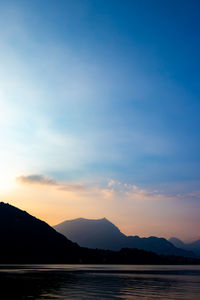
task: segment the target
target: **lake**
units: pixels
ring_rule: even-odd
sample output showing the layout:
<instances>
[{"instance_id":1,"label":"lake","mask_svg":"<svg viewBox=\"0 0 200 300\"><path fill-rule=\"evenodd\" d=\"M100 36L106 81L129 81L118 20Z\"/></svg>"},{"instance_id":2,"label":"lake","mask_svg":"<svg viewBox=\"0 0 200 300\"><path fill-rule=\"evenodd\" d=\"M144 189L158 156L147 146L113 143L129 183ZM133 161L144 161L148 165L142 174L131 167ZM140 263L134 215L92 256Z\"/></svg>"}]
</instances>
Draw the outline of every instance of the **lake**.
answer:
<instances>
[{"instance_id":1,"label":"lake","mask_svg":"<svg viewBox=\"0 0 200 300\"><path fill-rule=\"evenodd\" d=\"M0 299L4 300L9 299L15 300L26 299L32 299L36 300L45 299L53 300L74 299L134 299L175 299L200 300L200 266L179 266L131 265L37 265L0 265Z\"/></svg>"}]
</instances>

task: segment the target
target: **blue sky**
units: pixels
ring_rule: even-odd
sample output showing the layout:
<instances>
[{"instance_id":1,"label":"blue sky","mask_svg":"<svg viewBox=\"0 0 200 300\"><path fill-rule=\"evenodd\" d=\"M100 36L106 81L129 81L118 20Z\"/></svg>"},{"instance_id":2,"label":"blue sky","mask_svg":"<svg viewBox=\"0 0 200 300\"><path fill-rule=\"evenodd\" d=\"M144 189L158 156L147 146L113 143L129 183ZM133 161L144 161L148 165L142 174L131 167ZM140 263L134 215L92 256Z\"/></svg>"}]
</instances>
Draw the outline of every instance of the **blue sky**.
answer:
<instances>
[{"instance_id":1,"label":"blue sky","mask_svg":"<svg viewBox=\"0 0 200 300\"><path fill-rule=\"evenodd\" d=\"M39 1L0 1L0 65L1 95L0 108L2 113L0 134L2 143L1 159L2 177L6 183L13 178L26 174L41 174L62 182L79 182L89 185L105 186L110 180L143 188L158 189L165 193L186 194L199 191L200 173L200 151L199 130L200 90L199 86L200 64L199 58L200 48L199 34L200 30L200 1L159 1L81 0ZM189 202L194 211L199 207L199 196Z\"/></svg>"}]
</instances>

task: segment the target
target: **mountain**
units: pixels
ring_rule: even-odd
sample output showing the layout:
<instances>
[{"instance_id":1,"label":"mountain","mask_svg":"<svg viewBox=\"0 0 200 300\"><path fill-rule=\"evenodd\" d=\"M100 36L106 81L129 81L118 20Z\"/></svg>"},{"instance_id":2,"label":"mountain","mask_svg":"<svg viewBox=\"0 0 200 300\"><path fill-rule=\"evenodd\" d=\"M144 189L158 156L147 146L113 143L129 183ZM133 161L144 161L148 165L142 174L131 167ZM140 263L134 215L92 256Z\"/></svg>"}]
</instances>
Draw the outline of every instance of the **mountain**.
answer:
<instances>
[{"instance_id":1,"label":"mountain","mask_svg":"<svg viewBox=\"0 0 200 300\"><path fill-rule=\"evenodd\" d=\"M54 225L54 229L66 236L73 241L77 241L80 246L91 248L107 249L114 250L120 250L123 246L126 239L126 236L122 233L120 231L117 227L105 218L97 220L90 219L78 218L79 219L69 220L55 226Z\"/></svg>"},{"instance_id":2,"label":"mountain","mask_svg":"<svg viewBox=\"0 0 200 300\"><path fill-rule=\"evenodd\" d=\"M68 264L76 263L89 264L200 264L200 260L194 258L190 258L174 256L162 256L155 253L136 249L122 249L118 251L91 249L81 247L69 240L46 223L11 205L0 202L0 240L1 244L0 251L0 264ZM96 237L98 240L98 233Z\"/></svg>"},{"instance_id":3,"label":"mountain","mask_svg":"<svg viewBox=\"0 0 200 300\"><path fill-rule=\"evenodd\" d=\"M185 245L184 242L183 242L179 239L175 237L173 237L168 240L176 247L184 249Z\"/></svg>"},{"instance_id":4,"label":"mountain","mask_svg":"<svg viewBox=\"0 0 200 300\"><path fill-rule=\"evenodd\" d=\"M62 259L73 261L77 255L80 247L66 238L46 223L11 205L0 202L0 240L1 244L0 251L0 262L29 262L37 261L38 262L47 262L56 260L58 263L58 258Z\"/></svg>"},{"instance_id":5,"label":"mountain","mask_svg":"<svg viewBox=\"0 0 200 300\"><path fill-rule=\"evenodd\" d=\"M168 240L175 246L181 248L185 250L194 252L197 256L200 256L200 240L197 240L193 242L189 243L185 243L179 239L174 237L173 237Z\"/></svg>"},{"instance_id":6,"label":"mountain","mask_svg":"<svg viewBox=\"0 0 200 300\"><path fill-rule=\"evenodd\" d=\"M87 247L95 249L100 249L119 250L123 248L135 248L150 251L156 252L157 254L172 255L178 255L180 256L191 257L195 255L192 252L177 248L170 242L163 238L151 237L145 238L141 238L137 236L127 236L120 231L115 225L105 218L96 220L90 219L79 218L72 220L68 220L57 225L53 227L59 232L78 244L83 247Z\"/></svg>"}]
</instances>

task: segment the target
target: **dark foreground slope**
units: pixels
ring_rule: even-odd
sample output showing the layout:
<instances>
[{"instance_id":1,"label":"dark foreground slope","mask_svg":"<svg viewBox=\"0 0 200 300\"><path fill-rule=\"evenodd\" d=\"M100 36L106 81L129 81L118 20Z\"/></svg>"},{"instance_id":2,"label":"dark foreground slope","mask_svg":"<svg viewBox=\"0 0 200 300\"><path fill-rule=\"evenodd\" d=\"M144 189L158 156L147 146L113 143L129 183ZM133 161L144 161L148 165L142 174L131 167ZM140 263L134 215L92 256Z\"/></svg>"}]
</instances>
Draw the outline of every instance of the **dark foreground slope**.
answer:
<instances>
[{"instance_id":1,"label":"dark foreground slope","mask_svg":"<svg viewBox=\"0 0 200 300\"><path fill-rule=\"evenodd\" d=\"M4 203L0 203L0 263L5 262L36 262L61 261L64 259L67 261L71 261L75 260L79 250L79 246L69 240L61 234L56 231L46 223L13 206Z\"/></svg>"},{"instance_id":2,"label":"dark foreground slope","mask_svg":"<svg viewBox=\"0 0 200 300\"><path fill-rule=\"evenodd\" d=\"M156 252L157 254L172 255L190 257L195 255L190 251L180 249L176 247L170 242L163 238L151 237L145 238L141 238L137 236L127 236L120 231L115 225L105 218L96 220L90 219L79 218L72 220L66 221L54 226L55 229L67 237L71 240L78 243L80 246L84 247L104 249L115 250L119 250L122 248L135 248L150 251Z\"/></svg>"},{"instance_id":3,"label":"dark foreground slope","mask_svg":"<svg viewBox=\"0 0 200 300\"><path fill-rule=\"evenodd\" d=\"M80 247L56 231L46 223L13 206L4 203L0 203L0 264L9 263L42 263L55 264L64 263L77 263L108 264L177 264L200 263L200 261L191 258L187 258L172 256L162 256L154 253L136 249L123 249L119 251L97 250Z\"/></svg>"}]
</instances>

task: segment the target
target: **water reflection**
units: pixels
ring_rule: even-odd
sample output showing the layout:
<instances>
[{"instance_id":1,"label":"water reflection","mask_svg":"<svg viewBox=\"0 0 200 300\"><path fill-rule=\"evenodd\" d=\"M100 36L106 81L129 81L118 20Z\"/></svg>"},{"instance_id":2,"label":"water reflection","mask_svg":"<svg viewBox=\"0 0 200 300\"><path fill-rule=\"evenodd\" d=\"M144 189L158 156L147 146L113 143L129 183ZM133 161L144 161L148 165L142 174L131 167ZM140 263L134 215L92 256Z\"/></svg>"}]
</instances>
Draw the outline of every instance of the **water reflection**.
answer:
<instances>
[{"instance_id":1,"label":"water reflection","mask_svg":"<svg viewBox=\"0 0 200 300\"><path fill-rule=\"evenodd\" d=\"M107 267L103 268L98 266L94 266L85 268L83 266L59 267L55 268L55 266L41 267L38 266L29 268L17 266L11 266L7 267L1 267L0 278L0 298L4 300L9 299L17 300L26 299L32 299L36 300L45 299L125 299L183 299L200 300L200 267L189 268L185 267L149 267L142 266L138 267L130 266L128 270L124 267Z\"/></svg>"}]
</instances>

